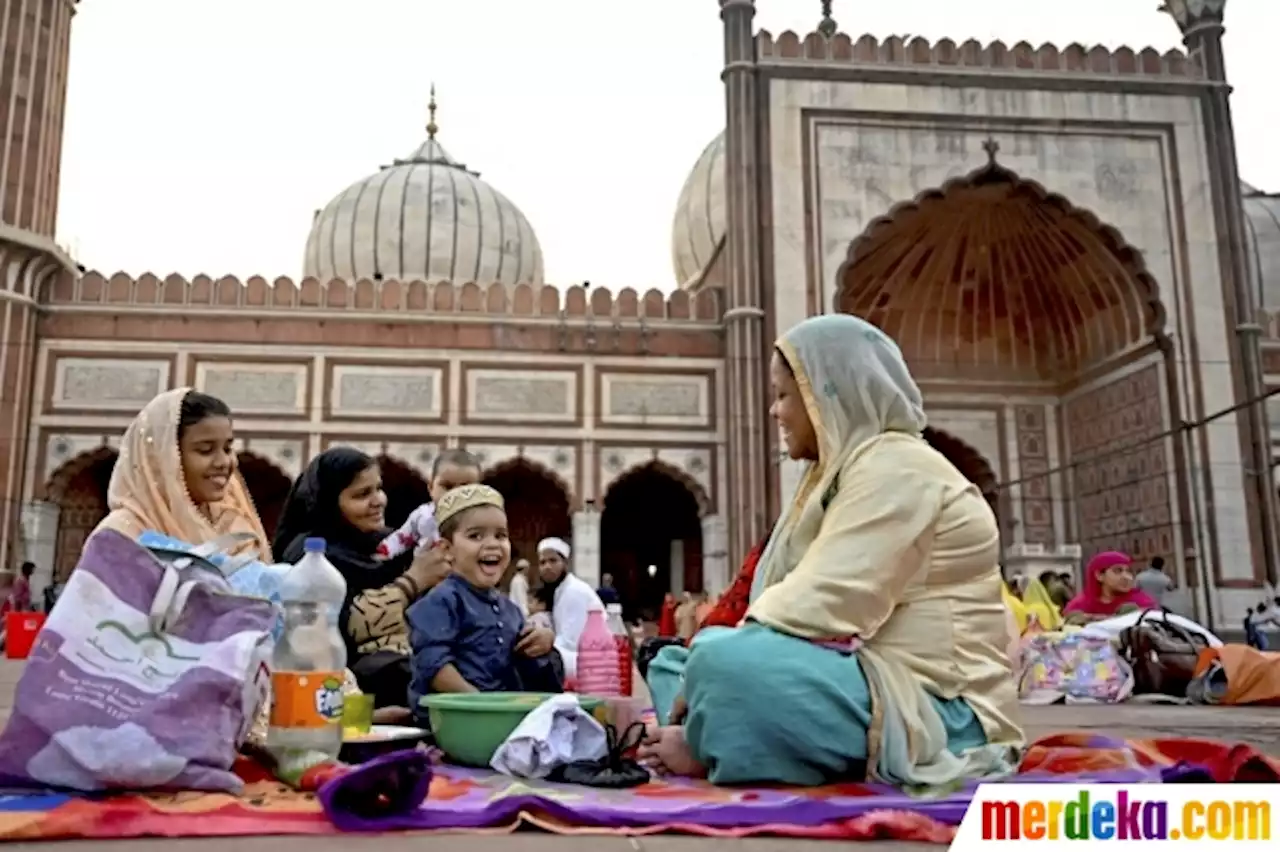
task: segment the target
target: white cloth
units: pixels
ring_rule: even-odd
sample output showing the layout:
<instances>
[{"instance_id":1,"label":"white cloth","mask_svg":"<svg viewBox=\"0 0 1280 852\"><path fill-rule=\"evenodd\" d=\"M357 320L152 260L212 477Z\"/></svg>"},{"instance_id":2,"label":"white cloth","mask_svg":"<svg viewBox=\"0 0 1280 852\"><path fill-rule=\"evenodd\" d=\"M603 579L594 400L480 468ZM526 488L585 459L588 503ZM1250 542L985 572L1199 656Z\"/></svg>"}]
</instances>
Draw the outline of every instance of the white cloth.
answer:
<instances>
[{"instance_id":1,"label":"white cloth","mask_svg":"<svg viewBox=\"0 0 1280 852\"><path fill-rule=\"evenodd\" d=\"M496 751L491 761L492 768L506 775L527 778L544 778L559 766L572 762L601 759L608 753L608 739L604 729L579 703L575 695L563 694L549 698L529 713Z\"/></svg>"},{"instance_id":2,"label":"white cloth","mask_svg":"<svg viewBox=\"0 0 1280 852\"><path fill-rule=\"evenodd\" d=\"M597 593L586 582L572 574L566 574L555 592L552 611L552 618L556 636L554 646L562 657L566 678L576 678L578 645L581 635L586 625L588 613L594 611L604 612L605 608Z\"/></svg>"},{"instance_id":3,"label":"white cloth","mask_svg":"<svg viewBox=\"0 0 1280 852\"><path fill-rule=\"evenodd\" d=\"M1081 628L1080 632L1085 635L1114 640L1126 629L1135 625L1142 619L1143 612L1134 611L1106 619L1089 623ZM1209 647L1222 647L1223 643L1221 639L1194 621L1172 613L1163 614L1155 613L1144 620L1158 622L1168 619L1169 623L1201 636L1205 639Z\"/></svg>"},{"instance_id":4,"label":"white cloth","mask_svg":"<svg viewBox=\"0 0 1280 852\"><path fill-rule=\"evenodd\" d=\"M528 618L529 614L528 594L529 590L529 582L522 571L517 571L512 578L509 588L508 597L517 607L523 616Z\"/></svg>"}]
</instances>

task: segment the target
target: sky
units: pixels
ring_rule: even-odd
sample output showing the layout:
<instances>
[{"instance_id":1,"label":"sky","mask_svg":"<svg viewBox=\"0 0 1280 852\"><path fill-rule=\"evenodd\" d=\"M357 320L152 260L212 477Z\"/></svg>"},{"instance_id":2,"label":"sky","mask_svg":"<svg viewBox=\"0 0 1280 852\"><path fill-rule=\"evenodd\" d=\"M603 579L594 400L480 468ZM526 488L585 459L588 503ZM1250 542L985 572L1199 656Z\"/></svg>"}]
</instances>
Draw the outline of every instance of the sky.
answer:
<instances>
[{"instance_id":1,"label":"sky","mask_svg":"<svg viewBox=\"0 0 1280 852\"><path fill-rule=\"evenodd\" d=\"M298 277L312 214L348 185L414 149L424 137L429 86L438 86L440 142L524 211L539 236L549 284L672 289L671 217L683 183L703 147L723 128L722 33L716 0L472 0L84 0L73 25L58 237L85 266L105 272ZM834 0L834 16L845 33L939 38L1145 46L1180 47L1178 28L1153 0L896 0L892 3ZM1280 192L1280 100L1275 93L1273 42L1280 33L1280 0L1229 0L1226 43L1241 175L1256 186ZM820 17L820 0L757 0L757 27L812 31Z\"/></svg>"}]
</instances>

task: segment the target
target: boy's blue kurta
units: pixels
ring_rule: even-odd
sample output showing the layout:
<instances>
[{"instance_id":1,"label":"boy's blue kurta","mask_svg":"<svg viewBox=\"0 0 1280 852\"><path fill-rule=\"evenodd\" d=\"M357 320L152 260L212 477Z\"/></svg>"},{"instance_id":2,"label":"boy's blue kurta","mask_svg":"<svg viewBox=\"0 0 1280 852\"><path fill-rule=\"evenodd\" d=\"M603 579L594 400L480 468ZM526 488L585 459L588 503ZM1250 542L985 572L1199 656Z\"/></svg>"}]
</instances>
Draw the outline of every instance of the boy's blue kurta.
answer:
<instances>
[{"instance_id":1,"label":"boy's blue kurta","mask_svg":"<svg viewBox=\"0 0 1280 852\"><path fill-rule=\"evenodd\" d=\"M524 619L515 604L495 589L478 589L457 575L450 575L406 612L412 650L411 708L418 711L420 698L432 693L431 682L444 666L452 664L466 681L480 691L518 691L523 687L513 650L524 627Z\"/></svg>"}]
</instances>

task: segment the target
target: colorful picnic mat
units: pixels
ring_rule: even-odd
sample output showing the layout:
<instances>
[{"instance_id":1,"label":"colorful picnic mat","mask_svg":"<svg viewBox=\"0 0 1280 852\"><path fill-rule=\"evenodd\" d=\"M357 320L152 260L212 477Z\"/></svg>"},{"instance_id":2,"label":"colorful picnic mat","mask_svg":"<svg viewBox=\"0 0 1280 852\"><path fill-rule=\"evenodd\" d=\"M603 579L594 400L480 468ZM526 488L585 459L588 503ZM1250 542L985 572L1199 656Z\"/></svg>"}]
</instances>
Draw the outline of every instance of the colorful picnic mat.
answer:
<instances>
[{"instance_id":1,"label":"colorful picnic mat","mask_svg":"<svg viewBox=\"0 0 1280 852\"><path fill-rule=\"evenodd\" d=\"M437 766L426 802L418 810L366 820L331 802L329 812L315 794L300 793L271 779L248 761L240 770L247 783L242 795L190 793L96 797L53 794L0 796L0 840L36 839L335 834L345 831L430 831L509 832L526 823L554 832L640 835L663 832L736 837L763 835L843 839L896 839L949 843L976 789L974 784L931 794L905 792L879 784L849 783L811 789L727 789L685 779L659 779L630 790L606 790L513 779L493 772ZM1029 748L1016 781L1151 783L1186 781L1280 781L1280 764L1248 747L1200 740L1120 741L1080 735L1061 735L1042 739Z\"/></svg>"}]
</instances>

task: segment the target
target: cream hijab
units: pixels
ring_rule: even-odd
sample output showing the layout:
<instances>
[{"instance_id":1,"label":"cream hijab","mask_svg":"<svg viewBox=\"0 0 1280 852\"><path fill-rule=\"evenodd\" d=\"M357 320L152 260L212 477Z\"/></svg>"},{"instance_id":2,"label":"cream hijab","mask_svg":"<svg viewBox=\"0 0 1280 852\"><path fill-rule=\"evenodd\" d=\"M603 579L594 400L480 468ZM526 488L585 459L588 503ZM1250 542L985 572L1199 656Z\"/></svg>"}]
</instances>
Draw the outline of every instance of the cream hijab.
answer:
<instances>
[{"instance_id":1,"label":"cream hijab","mask_svg":"<svg viewBox=\"0 0 1280 852\"><path fill-rule=\"evenodd\" d=\"M110 528L136 539L148 529L197 546L229 533L249 533L256 539L232 550L239 552L255 547L261 560L271 562L271 550L264 530L244 484L238 473L232 476L223 499L209 506L207 515L194 504L187 489L181 464L178 430L182 402L192 388L178 388L158 395L142 409L126 430L108 487L109 514L96 529Z\"/></svg>"},{"instance_id":2,"label":"cream hijab","mask_svg":"<svg viewBox=\"0 0 1280 852\"><path fill-rule=\"evenodd\" d=\"M752 589L752 599L793 571L819 533L826 506L837 487L837 475L852 455L868 441L888 431L920 435L927 424L922 397L895 342L870 323L848 314L833 314L810 318L795 326L774 344L792 371L817 438L819 460L808 462L794 499L774 531L761 558Z\"/></svg>"}]
</instances>

